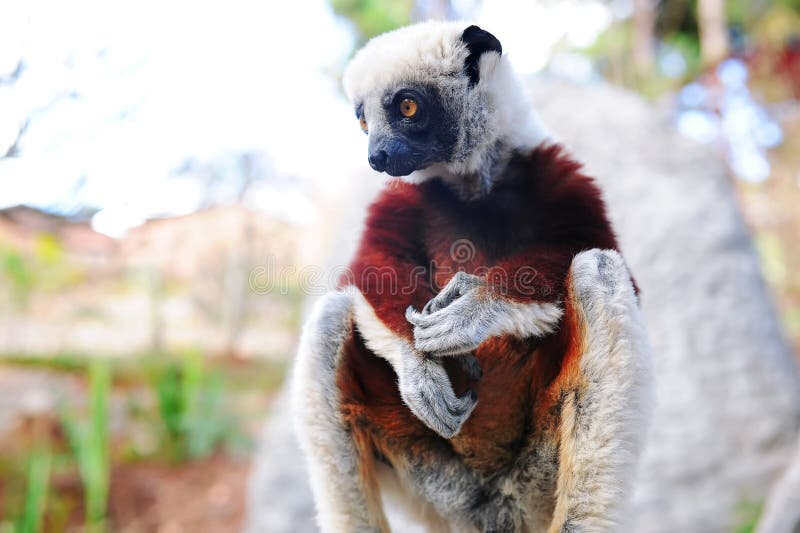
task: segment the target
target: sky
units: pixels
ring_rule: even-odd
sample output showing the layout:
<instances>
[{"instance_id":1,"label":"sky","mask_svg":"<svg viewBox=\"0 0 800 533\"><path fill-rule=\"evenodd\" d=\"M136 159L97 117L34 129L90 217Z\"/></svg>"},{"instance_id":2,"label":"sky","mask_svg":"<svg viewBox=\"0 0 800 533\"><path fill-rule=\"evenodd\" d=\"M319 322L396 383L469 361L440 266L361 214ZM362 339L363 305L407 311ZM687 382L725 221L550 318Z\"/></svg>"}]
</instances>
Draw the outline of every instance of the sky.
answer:
<instances>
[{"instance_id":1,"label":"sky","mask_svg":"<svg viewBox=\"0 0 800 533\"><path fill-rule=\"evenodd\" d=\"M116 237L151 216L188 213L198 208L205 192L198 181L177 172L185 160L212 161L230 154L250 151L266 154L275 173L315 187L335 188L356 171L366 169L366 140L340 90L337 77L354 44L353 32L345 21L335 16L325 0L266 2L236 0L210 3L182 1L122 3L95 0L51 1L35 0L5 4L0 22L0 77L12 72L21 58L26 66L16 84L0 86L0 154L12 144L20 124L30 116L30 125L20 144L20 156L0 160L0 208L23 203L54 210L85 206L101 210L91 220L95 229ZM558 43L589 45L616 14L599 3L571 1L541 3L494 0L480 3L470 18L502 37L505 52L521 74L534 74L543 68ZM264 210L278 210L302 223L313 208L302 194L265 185L253 196ZM625 10L627 2L616 2L617 9Z\"/></svg>"}]
</instances>

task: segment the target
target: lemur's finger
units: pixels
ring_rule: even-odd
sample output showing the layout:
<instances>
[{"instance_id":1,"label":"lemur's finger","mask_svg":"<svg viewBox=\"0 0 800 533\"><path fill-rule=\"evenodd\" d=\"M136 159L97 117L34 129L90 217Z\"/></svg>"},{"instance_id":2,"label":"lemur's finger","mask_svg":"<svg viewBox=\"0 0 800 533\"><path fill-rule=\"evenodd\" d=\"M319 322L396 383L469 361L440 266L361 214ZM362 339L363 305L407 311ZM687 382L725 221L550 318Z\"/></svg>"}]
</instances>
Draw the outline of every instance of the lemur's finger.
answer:
<instances>
[{"instance_id":1,"label":"lemur's finger","mask_svg":"<svg viewBox=\"0 0 800 533\"><path fill-rule=\"evenodd\" d=\"M422 310L422 314L430 314L436 310L438 310L438 305L436 301L436 297L435 297L431 299L425 304L425 305Z\"/></svg>"},{"instance_id":2,"label":"lemur's finger","mask_svg":"<svg viewBox=\"0 0 800 533\"><path fill-rule=\"evenodd\" d=\"M415 348L425 354L433 357L460 356L473 350L480 344L480 340L466 335L462 332L454 332L440 333L436 330L415 328Z\"/></svg>"},{"instance_id":3,"label":"lemur's finger","mask_svg":"<svg viewBox=\"0 0 800 533\"><path fill-rule=\"evenodd\" d=\"M441 310L447 307L455 300L463 295L465 291L462 285L458 283L449 283L446 287L433 298L427 302L422 311L423 315L431 314Z\"/></svg>"},{"instance_id":4,"label":"lemur's finger","mask_svg":"<svg viewBox=\"0 0 800 533\"><path fill-rule=\"evenodd\" d=\"M416 326L420 325L422 321L423 315L419 312L415 310L413 306L409 306L406 310L405 315L406 320L410 323Z\"/></svg>"},{"instance_id":5,"label":"lemur's finger","mask_svg":"<svg viewBox=\"0 0 800 533\"><path fill-rule=\"evenodd\" d=\"M445 296L441 301L446 301L446 305L442 308L438 308L438 304L433 301L440 297L438 295L428 302L425 307L429 309L429 313L422 312L418 312L410 306L406 311L406 319L416 326L426 328L437 327L444 324L448 327L455 327L457 321L470 318L469 308L473 306L474 299L466 292L460 292L455 289L449 293L457 294L457 297L450 298Z\"/></svg>"},{"instance_id":6,"label":"lemur's finger","mask_svg":"<svg viewBox=\"0 0 800 533\"><path fill-rule=\"evenodd\" d=\"M454 301L462 297L472 290L484 284L484 282L477 276L458 271L450 280L444 288L439 293L426 303L422 311L423 315L431 314L446 308L451 305Z\"/></svg>"},{"instance_id":7,"label":"lemur's finger","mask_svg":"<svg viewBox=\"0 0 800 533\"><path fill-rule=\"evenodd\" d=\"M443 310L436 313L426 315L417 311L411 306L409 306L406 311L406 320L410 323L419 328L429 328L434 327L444 319Z\"/></svg>"},{"instance_id":8,"label":"lemur's finger","mask_svg":"<svg viewBox=\"0 0 800 533\"><path fill-rule=\"evenodd\" d=\"M477 394L471 390L460 396L455 396L452 391L448 383L447 390L430 398L430 408L432 417L428 420L434 427L428 426L445 438L451 438L457 434L476 406L478 401Z\"/></svg>"},{"instance_id":9,"label":"lemur's finger","mask_svg":"<svg viewBox=\"0 0 800 533\"><path fill-rule=\"evenodd\" d=\"M403 400L412 412L428 427L444 438L450 438L457 434L477 404L477 396L472 390L459 397L455 395L445 369L440 362L428 358L423 355L410 353L405 365L403 377L400 382L400 389Z\"/></svg>"}]
</instances>

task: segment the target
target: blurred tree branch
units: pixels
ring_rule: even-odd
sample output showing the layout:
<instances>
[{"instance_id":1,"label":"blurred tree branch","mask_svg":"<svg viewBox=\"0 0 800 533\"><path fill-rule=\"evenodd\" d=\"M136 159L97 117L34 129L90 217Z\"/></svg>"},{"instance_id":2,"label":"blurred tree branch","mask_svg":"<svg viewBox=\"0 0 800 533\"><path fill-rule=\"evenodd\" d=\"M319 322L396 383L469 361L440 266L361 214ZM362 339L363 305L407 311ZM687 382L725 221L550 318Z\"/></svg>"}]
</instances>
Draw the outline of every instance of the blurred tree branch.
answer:
<instances>
[{"instance_id":1,"label":"blurred tree branch","mask_svg":"<svg viewBox=\"0 0 800 533\"><path fill-rule=\"evenodd\" d=\"M4 152L0 152L0 159L17 155L19 142L29 125L29 119L26 119L20 127L19 127L17 135L14 141ZM0 76L0 86L5 85L13 85L21 76L25 68L24 60L20 59L12 72Z\"/></svg>"},{"instance_id":2,"label":"blurred tree branch","mask_svg":"<svg viewBox=\"0 0 800 533\"><path fill-rule=\"evenodd\" d=\"M697 9L701 54L704 65L714 65L728 56L728 38L725 0L698 0Z\"/></svg>"},{"instance_id":3,"label":"blurred tree branch","mask_svg":"<svg viewBox=\"0 0 800 533\"><path fill-rule=\"evenodd\" d=\"M74 91L69 92L64 92L60 93L54 97L45 105L32 111L28 115L19 126L17 134L13 143L6 149L4 153L0 153L0 159L15 157L19 156L20 148L20 143L31 124L34 118L47 112L64 99L78 99L78 94Z\"/></svg>"},{"instance_id":4,"label":"blurred tree branch","mask_svg":"<svg viewBox=\"0 0 800 533\"><path fill-rule=\"evenodd\" d=\"M74 98L78 98L78 93L75 91L62 91L54 96L51 100L44 105L31 111L19 125L17 129L17 134L13 141L8 147L0 146L0 159L19 156L20 144L28 129L35 118L46 113L62 100ZM6 85L11 86L17 83L24 73L27 68L24 60L20 59L12 71L7 74L0 75L0 86Z\"/></svg>"},{"instance_id":5,"label":"blurred tree branch","mask_svg":"<svg viewBox=\"0 0 800 533\"><path fill-rule=\"evenodd\" d=\"M634 0L633 5L634 32L633 39L633 48L634 62L637 74L640 80L649 78L652 74L655 57L655 0Z\"/></svg>"},{"instance_id":6,"label":"blurred tree branch","mask_svg":"<svg viewBox=\"0 0 800 533\"><path fill-rule=\"evenodd\" d=\"M18 80L25 68L25 63L21 58L17 64L15 68L10 73L6 74L0 75L0 85L9 85L14 83Z\"/></svg>"},{"instance_id":7,"label":"blurred tree branch","mask_svg":"<svg viewBox=\"0 0 800 533\"><path fill-rule=\"evenodd\" d=\"M38 115L45 113L63 99L72 98L77 98L78 94L74 91L60 92L45 105L30 112L26 118L19 124L17 133L13 141L8 147L0 146L0 160L19 156L20 142L30 126L33 119ZM15 68L9 73L0 75L0 86L6 85L11 86L17 83L26 69L26 65L24 59L19 59Z\"/></svg>"}]
</instances>

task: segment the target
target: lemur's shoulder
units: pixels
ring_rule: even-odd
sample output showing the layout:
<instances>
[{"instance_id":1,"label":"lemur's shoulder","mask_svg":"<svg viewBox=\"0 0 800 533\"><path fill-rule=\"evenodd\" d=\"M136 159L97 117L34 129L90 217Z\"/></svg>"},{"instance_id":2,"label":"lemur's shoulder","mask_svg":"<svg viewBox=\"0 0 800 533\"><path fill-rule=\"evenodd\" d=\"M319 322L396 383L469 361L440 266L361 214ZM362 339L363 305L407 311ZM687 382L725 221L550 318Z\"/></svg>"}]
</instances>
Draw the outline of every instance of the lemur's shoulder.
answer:
<instances>
[{"instance_id":1,"label":"lemur's shoulder","mask_svg":"<svg viewBox=\"0 0 800 533\"><path fill-rule=\"evenodd\" d=\"M540 145L528 151L515 153L498 182L498 189L506 187L516 189L518 194L531 195L531 200L535 200L537 204L554 204L581 203L605 207L601 191L595 180L584 173L582 164L575 159L563 145L554 143Z\"/></svg>"},{"instance_id":2,"label":"lemur's shoulder","mask_svg":"<svg viewBox=\"0 0 800 533\"><path fill-rule=\"evenodd\" d=\"M525 153L517 153L511 160L497 186L497 194L512 194L523 199L530 214L552 242L570 241L588 248L618 249L617 239L611 224L602 192L595 179L585 173L582 166L561 144L543 144Z\"/></svg>"},{"instance_id":3,"label":"lemur's shoulder","mask_svg":"<svg viewBox=\"0 0 800 533\"><path fill-rule=\"evenodd\" d=\"M363 241L376 241L393 242L406 239L419 230L422 221L423 199L418 187L398 179L391 179L384 187L368 207L365 223Z\"/></svg>"}]
</instances>

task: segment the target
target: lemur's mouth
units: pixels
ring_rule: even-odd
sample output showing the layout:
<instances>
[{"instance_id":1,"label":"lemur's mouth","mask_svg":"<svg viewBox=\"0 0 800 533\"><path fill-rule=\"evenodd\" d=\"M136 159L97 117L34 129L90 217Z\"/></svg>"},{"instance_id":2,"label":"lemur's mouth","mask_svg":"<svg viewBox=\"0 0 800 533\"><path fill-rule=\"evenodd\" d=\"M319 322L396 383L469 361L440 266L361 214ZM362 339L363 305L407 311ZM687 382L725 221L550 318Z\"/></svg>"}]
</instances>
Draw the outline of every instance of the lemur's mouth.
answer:
<instances>
[{"instance_id":1,"label":"lemur's mouth","mask_svg":"<svg viewBox=\"0 0 800 533\"><path fill-rule=\"evenodd\" d=\"M428 165L425 161L421 161L415 158L407 157L393 157L385 155L385 151L380 151L377 155L369 157L370 166L375 170L379 172L384 172L389 175L395 177L407 176L417 170L427 167Z\"/></svg>"},{"instance_id":2,"label":"lemur's mouth","mask_svg":"<svg viewBox=\"0 0 800 533\"><path fill-rule=\"evenodd\" d=\"M435 162L429 161L423 161L419 163L414 165L410 165L406 168L400 169L387 169L385 173L393 177L402 177L410 175L415 172L423 170L431 166Z\"/></svg>"},{"instance_id":3,"label":"lemur's mouth","mask_svg":"<svg viewBox=\"0 0 800 533\"><path fill-rule=\"evenodd\" d=\"M412 166L405 166L398 168L387 168L386 173L387 174L393 177L402 177L407 176L411 174L416 171L421 170L427 167L428 165L417 165Z\"/></svg>"},{"instance_id":4,"label":"lemur's mouth","mask_svg":"<svg viewBox=\"0 0 800 533\"><path fill-rule=\"evenodd\" d=\"M427 140L408 139L398 136L378 138L371 144L368 160L371 167L378 172L384 172L393 177L407 176L415 171L423 169L438 161L443 160L441 148L434 142Z\"/></svg>"}]
</instances>

